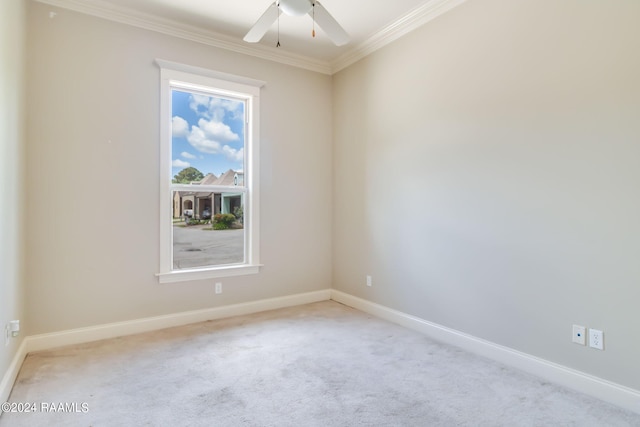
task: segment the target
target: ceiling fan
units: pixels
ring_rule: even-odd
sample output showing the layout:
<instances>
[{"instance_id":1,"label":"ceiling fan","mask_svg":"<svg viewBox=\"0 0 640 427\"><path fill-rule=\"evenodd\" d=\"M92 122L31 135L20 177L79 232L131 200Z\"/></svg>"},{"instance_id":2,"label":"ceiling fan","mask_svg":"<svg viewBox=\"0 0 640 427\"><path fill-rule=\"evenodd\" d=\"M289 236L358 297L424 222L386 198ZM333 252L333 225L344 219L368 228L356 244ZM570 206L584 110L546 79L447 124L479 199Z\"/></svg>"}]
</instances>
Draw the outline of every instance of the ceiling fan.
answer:
<instances>
[{"instance_id":1,"label":"ceiling fan","mask_svg":"<svg viewBox=\"0 0 640 427\"><path fill-rule=\"evenodd\" d=\"M349 41L349 37L347 33L318 1L314 0L277 0L268 7L268 8L244 37L245 41L254 43L260 41L274 22L279 19L281 13L291 16L301 16L308 14L337 46L341 46L345 44ZM315 38L315 29L311 33Z\"/></svg>"}]
</instances>

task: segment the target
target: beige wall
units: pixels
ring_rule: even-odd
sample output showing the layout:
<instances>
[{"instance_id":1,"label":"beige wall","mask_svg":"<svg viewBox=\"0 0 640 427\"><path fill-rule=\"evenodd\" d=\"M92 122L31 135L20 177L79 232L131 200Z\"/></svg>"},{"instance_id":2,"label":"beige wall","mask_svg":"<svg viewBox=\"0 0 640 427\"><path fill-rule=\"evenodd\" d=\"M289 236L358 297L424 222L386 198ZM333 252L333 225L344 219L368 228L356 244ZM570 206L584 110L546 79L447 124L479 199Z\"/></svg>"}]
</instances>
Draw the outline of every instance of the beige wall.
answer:
<instances>
[{"instance_id":1,"label":"beige wall","mask_svg":"<svg viewBox=\"0 0 640 427\"><path fill-rule=\"evenodd\" d=\"M17 351L20 341L24 336L24 332L19 339L12 339L9 346L5 346L5 325L12 319L24 320L24 291L21 274L21 235L22 215L24 208L22 201L23 183L24 107L24 79L25 51L24 47L26 30L25 19L25 2L20 0L0 1L0 381L2 379Z\"/></svg>"},{"instance_id":2,"label":"beige wall","mask_svg":"<svg viewBox=\"0 0 640 427\"><path fill-rule=\"evenodd\" d=\"M331 286L331 77L55 8L34 2L29 5L29 109L27 163L28 208L26 212L28 261L28 318L32 334L36 334L326 289ZM154 63L155 57L267 81L261 97L261 252L262 272L257 275L222 279L224 293L215 296L213 280L160 285L154 276L159 270L159 70ZM48 16L51 10L58 13L53 19Z\"/></svg>"},{"instance_id":3,"label":"beige wall","mask_svg":"<svg viewBox=\"0 0 640 427\"><path fill-rule=\"evenodd\" d=\"M333 282L334 288L509 347L640 390L640 342L637 330L640 319L640 261L640 78L640 2L632 0L600 1L472 0L334 76L334 197ZM605 352L571 344L572 323L605 330ZM373 287L365 287L365 274L373 275Z\"/></svg>"}]
</instances>

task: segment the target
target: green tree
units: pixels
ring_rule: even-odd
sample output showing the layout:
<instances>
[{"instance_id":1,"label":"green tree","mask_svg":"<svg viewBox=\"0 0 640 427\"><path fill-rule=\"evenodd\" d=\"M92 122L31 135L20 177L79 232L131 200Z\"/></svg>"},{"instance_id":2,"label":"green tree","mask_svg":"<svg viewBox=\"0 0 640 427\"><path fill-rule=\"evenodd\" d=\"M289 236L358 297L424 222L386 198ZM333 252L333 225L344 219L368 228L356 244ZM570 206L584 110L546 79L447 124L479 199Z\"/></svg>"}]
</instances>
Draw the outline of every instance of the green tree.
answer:
<instances>
[{"instance_id":1,"label":"green tree","mask_svg":"<svg viewBox=\"0 0 640 427\"><path fill-rule=\"evenodd\" d=\"M187 167L179 172L178 174L174 176L173 183L187 184L193 181L198 181L204 178L204 174L197 169L193 167Z\"/></svg>"}]
</instances>

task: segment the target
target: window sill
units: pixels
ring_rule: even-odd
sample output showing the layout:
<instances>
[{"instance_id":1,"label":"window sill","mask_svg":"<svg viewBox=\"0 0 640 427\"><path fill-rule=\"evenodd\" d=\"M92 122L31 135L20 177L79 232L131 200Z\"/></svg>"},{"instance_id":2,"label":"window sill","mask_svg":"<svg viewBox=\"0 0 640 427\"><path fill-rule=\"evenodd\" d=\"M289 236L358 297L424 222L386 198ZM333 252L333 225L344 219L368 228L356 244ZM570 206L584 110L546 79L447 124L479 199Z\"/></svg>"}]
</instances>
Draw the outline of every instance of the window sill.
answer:
<instances>
[{"instance_id":1,"label":"window sill","mask_svg":"<svg viewBox=\"0 0 640 427\"><path fill-rule=\"evenodd\" d=\"M229 277L236 276L256 274L259 273L260 265L240 265L238 266L231 266L219 267L212 269L200 269L173 271L166 273L160 273L156 274L160 283L166 283L190 281L201 280L213 278Z\"/></svg>"}]
</instances>

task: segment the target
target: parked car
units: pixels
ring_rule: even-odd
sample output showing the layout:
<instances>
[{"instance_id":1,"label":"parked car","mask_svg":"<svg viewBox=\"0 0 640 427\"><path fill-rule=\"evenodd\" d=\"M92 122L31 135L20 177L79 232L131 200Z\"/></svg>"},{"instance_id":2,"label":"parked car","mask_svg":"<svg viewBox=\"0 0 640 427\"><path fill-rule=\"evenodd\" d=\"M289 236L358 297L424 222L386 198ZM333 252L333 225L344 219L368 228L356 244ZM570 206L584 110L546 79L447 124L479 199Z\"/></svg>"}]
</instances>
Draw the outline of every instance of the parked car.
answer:
<instances>
[{"instance_id":1,"label":"parked car","mask_svg":"<svg viewBox=\"0 0 640 427\"><path fill-rule=\"evenodd\" d=\"M205 208L202 213L202 219L211 219L211 210L209 208Z\"/></svg>"},{"instance_id":2,"label":"parked car","mask_svg":"<svg viewBox=\"0 0 640 427\"><path fill-rule=\"evenodd\" d=\"M183 212L183 216L185 217L189 217L189 218L193 217L193 209L185 209Z\"/></svg>"}]
</instances>

